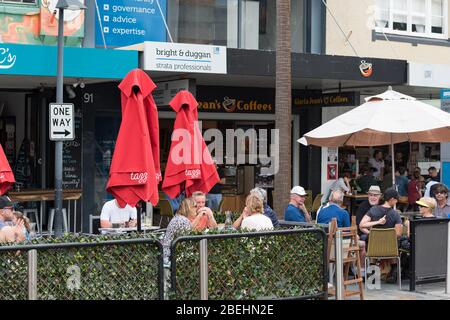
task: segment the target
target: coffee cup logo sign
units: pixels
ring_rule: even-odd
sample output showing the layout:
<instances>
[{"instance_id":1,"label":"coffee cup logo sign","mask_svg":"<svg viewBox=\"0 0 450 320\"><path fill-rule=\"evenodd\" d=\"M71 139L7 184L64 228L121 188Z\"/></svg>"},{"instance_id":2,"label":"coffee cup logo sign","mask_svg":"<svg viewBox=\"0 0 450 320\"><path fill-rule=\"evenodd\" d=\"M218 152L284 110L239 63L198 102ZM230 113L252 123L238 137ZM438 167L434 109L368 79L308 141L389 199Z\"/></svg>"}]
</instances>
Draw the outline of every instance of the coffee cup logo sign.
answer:
<instances>
[{"instance_id":1,"label":"coffee cup logo sign","mask_svg":"<svg viewBox=\"0 0 450 320\"><path fill-rule=\"evenodd\" d=\"M147 172L144 172L140 173L130 173L130 180L135 181L136 181L140 184L143 184L147 182L148 173Z\"/></svg>"},{"instance_id":2,"label":"coffee cup logo sign","mask_svg":"<svg viewBox=\"0 0 450 320\"><path fill-rule=\"evenodd\" d=\"M228 97L224 97L224 101L222 103L223 108L228 112L234 112L236 108L236 99L231 99Z\"/></svg>"},{"instance_id":3,"label":"coffee cup logo sign","mask_svg":"<svg viewBox=\"0 0 450 320\"><path fill-rule=\"evenodd\" d=\"M185 176L190 178L193 179L197 179L201 177L201 173L200 169L196 169L190 170L191 169L186 169L185 172Z\"/></svg>"},{"instance_id":4,"label":"coffee cup logo sign","mask_svg":"<svg viewBox=\"0 0 450 320\"><path fill-rule=\"evenodd\" d=\"M372 75L373 71L372 64L367 62L364 60L362 60L360 65L359 67L361 74L365 77L370 77Z\"/></svg>"}]
</instances>

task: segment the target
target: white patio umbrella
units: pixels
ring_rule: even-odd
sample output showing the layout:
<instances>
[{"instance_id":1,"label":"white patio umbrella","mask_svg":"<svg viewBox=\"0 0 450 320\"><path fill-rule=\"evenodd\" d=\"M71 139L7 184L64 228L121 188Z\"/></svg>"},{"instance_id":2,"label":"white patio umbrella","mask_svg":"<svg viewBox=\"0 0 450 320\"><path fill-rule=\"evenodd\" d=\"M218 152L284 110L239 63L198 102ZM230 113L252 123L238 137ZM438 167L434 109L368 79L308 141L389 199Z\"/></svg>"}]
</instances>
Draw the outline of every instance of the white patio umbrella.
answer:
<instances>
[{"instance_id":1,"label":"white patio umbrella","mask_svg":"<svg viewBox=\"0 0 450 320\"><path fill-rule=\"evenodd\" d=\"M432 106L419 101L412 97L393 91L390 87L387 91L378 95L366 98L366 102L360 106L345 113L327 122L306 134L298 140L301 144L328 147L351 146L368 146L391 145L392 157L394 153L394 144L407 141L412 142L450 142L450 114ZM395 168L392 164L392 173L393 187L395 184Z\"/></svg>"}]
</instances>

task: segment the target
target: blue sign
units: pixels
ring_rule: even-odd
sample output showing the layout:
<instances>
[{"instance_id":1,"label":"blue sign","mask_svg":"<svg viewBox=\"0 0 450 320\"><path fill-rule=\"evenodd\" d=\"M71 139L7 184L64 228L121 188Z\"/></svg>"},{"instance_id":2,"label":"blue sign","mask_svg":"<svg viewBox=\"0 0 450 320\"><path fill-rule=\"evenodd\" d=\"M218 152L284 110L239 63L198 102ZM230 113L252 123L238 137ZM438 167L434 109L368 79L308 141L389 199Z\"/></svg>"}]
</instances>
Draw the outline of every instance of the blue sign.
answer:
<instances>
[{"instance_id":1,"label":"blue sign","mask_svg":"<svg viewBox=\"0 0 450 320\"><path fill-rule=\"evenodd\" d=\"M166 31L164 21L166 17L166 12L167 0L97 0L99 15L96 15L96 38L95 42L97 47L119 47L142 43L145 41L153 41L166 42Z\"/></svg>"},{"instance_id":2,"label":"blue sign","mask_svg":"<svg viewBox=\"0 0 450 320\"><path fill-rule=\"evenodd\" d=\"M443 162L442 165L442 183L443 183L448 186L450 186L450 162Z\"/></svg>"},{"instance_id":3,"label":"blue sign","mask_svg":"<svg viewBox=\"0 0 450 320\"><path fill-rule=\"evenodd\" d=\"M91 78L98 78L119 79L124 77L130 70L138 67L138 52L129 50L121 50L86 48L76 48L66 47L64 50L64 76L68 77ZM57 62L57 46L51 46L35 45L3 44L0 43L0 74L34 76L56 76Z\"/></svg>"},{"instance_id":4,"label":"blue sign","mask_svg":"<svg viewBox=\"0 0 450 320\"><path fill-rule=\"evenodd\" d=\"M450 89L441 89L440 94L441 104L441 108L442 110L447 112L450 113Z\"/></svg>"}]
</instances>

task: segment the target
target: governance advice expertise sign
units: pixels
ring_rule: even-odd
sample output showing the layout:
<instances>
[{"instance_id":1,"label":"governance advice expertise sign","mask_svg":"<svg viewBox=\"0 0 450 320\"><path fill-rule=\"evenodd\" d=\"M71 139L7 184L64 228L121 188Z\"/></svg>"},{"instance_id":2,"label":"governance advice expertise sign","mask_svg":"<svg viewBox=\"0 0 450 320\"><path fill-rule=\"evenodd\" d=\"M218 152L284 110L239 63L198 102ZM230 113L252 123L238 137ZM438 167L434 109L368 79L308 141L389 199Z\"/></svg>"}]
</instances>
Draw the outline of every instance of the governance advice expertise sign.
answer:
<instances>
[{"instance_id":1,"label":"governance advice expertise sign","mask_svg":"<svg viewBox=\"0 0 450 320\"><path fill-rule=\"evenodd\" d=\"M160 42L145 42L144 47L144 70L155 71L162 71L181 72L226 74L227 72L227 63L226 58L227 52L225 46L203 45L187 44Z\"/></svg>"}]
</instances>

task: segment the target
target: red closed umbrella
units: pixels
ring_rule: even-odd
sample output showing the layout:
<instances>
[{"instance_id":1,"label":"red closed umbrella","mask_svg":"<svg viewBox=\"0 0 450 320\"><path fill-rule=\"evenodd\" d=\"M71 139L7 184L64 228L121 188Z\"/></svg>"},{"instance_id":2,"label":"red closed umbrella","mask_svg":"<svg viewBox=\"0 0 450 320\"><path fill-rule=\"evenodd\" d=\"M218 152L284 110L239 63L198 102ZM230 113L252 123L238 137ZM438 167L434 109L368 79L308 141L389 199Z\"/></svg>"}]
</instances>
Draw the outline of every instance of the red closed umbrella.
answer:
<instances>
[{"instance_id":1,"label":"red closed umbrella","mask_svg":"<svg viewBox=\"0 0 450 320\"><path fill-rule=\"evenodd\" d=\"M158 184L161 179L159 152L159 129L157 109L151 93L156 86L147 74L139 69L134 69L128 73L119 85L121 91L122 109L122 120L117 139L111 165L108 183L106 190L111 193L122 208L127 204L133 207L141 200L150 202L155 206L158 202Z\"/></svg>"},{"instance_id":2,"label":"red closed umbrella","mask_svg":"<svg viewBox=\"0 0 450 320\"><path fill-rule=\"evenodd\" d=\"M6 157L3 150L3 148L0 144L0 195L3 195L6 191L10 189L15 182L15 179L10 166Z\"/></svg>"},{"instance_id":3,"label":"red closed umbrella","mask_svg":"<svg viewBox=\"0 0 450 320\"><path fill-rule=\"evenodd\" d=\"M185 189L187 198L194 192L199 191L206 193L220 180L214 163L200 131L198 125L198 117L197 102L193 96L189 91L182 90L173 98L169 104L174 109L177 114L174 126L174 131L172 135L172 142L167 163L162 189L171 198L175 198Z\"/></svg>"}]
</instances>

